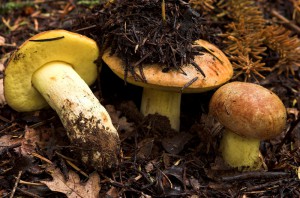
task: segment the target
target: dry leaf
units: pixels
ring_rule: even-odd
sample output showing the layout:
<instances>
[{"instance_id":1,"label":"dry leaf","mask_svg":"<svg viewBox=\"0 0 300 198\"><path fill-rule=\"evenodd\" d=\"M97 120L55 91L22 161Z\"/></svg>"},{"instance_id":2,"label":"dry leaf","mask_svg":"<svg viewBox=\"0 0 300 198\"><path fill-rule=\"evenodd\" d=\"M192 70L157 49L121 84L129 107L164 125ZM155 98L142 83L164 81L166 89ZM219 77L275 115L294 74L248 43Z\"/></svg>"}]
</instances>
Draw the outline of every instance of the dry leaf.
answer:
<instances>
[{"instance_id":1,"label":"dry leaf","mask_svg":"<svg viewBox=\"0 0 300 198\"><path fill-rule=\"evenodd\" d=\"M127 118L123 116L121 118L121 112L116 110L114 106L112 105L106 105L105 107L110 116L112 120L113 125L117 128L119 132L122 131L129 132L133 131L133 123L127 122Z\"/></svg>"},{"instance_id":2,"label":"dry leaf","mask_svg":"<svg viewBox=\"0 0 300 198\"><path fill-rule=\"evenodd\" d=\"M48 139L44 136L46 136L45 133L41 134L41 131L26 126L25 129L24 137L22 138L16 138L11 135L5 135L0 137L0 152L1 152L8 147L18 144L21 144L15 148L14 147L15 152L27 157L32 157L31 153L35 152L36 150L37 144L40 148L44 148L45 144Z\"/></svg>"},{"instance_id":3,"label":"dry leaf","mask_svg":"<svg viewBox=\"0 0 300 198\"><path fill-rule=\"evenodd\" d=\"M46 136L45 132L42 132L40 128L34 129L26 126L25 129L24 138L22 138L21 145L20 149L19 147L19 151L23 156L27 156L32 154L30 153L36 152L37 144L41 150L42 149L44 148L46 143L48 140L49 139L44 137Z\"/></svg>"},{"instance_id":4,"label":"dry leaf","mask_svg":"<svg viewBox=\"0 0 300 198\"><path fill-rule=\"evenodd\" d=\"M47 185L50 190L63 193L69 198L97 198L99 197L100 185L100 180L99 176L97 172L92 173L89 178L87 182L83 183L80 180L79 175L72 171L69 171L69 178L67 181L61 171L60 172L59 168L54 168L52 167L48 170L52 177L53 177L53 181L42 181L40 182L46 185Z\"/></svg>"},{"instance_id":5,"label":"dry leaf","mask_svg":"<svg viewBox=\"0 0 300 198\"><path fill-rule=\"evenodd\" d=\"M15 148L14 147L15 152L19 153L23 156L29 157L33 157L30 154L35 151L35 141L31 141L31 139L20 138L16 138L11 135L5 135L0 138L0 152L1 152L8 147L19 144L20 145ZM30 142L30 144L26 143L29 142Z\"/></svg>"},{"instance_id":6,"label":"dry leaf","mask_svg":"<svg viewBox=\"0 0 300 198\"><path fill-rule=\"evenodd\" d=\"M145 165L145 171L148 173L152 172L154 170L155 164L156 163L158 163L154 160L153 160L149 162Z\"/></svg>"},{"instance_id":7,"label":"dry leaf","mask_svg":"<svg viewBox=\"0 0 300 198\"><path fill-rule=\"evenodd\" d=\"M31 153L35 152L36 146L40 139L40 134L36 130L26 126L25 128L25 132L24 137L22 141L22 144L20 150L21 154L24 156L30 155Z\"/></svg>"},{"instance_id":8,"label":"dry leaf","mask_svg":"<svg viewBox=\"0 0 300 198\"><path fill-rule=\"evenodd\" d=\"M13 136L11 135L4 135L0 137L0 152L1 154L4 150L5 151L6 148L14 145L21 144L22 139L18 138L13 138Z\"/></svg>"},{"instance_id":9,"label":"dry leaf","mask_svg":"<svg viewBox=\"0 0 300 198\"><path fill-rule=\"evenodd\" d=\"M153 147L154 142L154 138L146 138L142 140L138 143L138 145L137 158L141 159L145 159L149 157L151 155Z\"/></svg>"},{"instance_id":10,"label":"dry leaf","mask_svg":"<svg viewBox=\"0 0 300 198\"><path fill-rule=\"evenodd\" d=\"M115 198L119 197L119 192L118 188L117 188L113 186L106 192L106 197Z\"/></svg>"},{"instance_id":11,"label":"dry leaf","mask_svg":"<svg viewBox=\"0 0 300 198\"><path fill-rule=\"evenodd\" d=\"M186 181L187 185L193 186L192 187L195 191L199 191L201 187L201 185L198 179L196 179L192 177L193 178L191 178Z\"/></svg>"},{"instance_id":12,"label":"dry leaf","mask_svg":"<svg viewBox=\"0 0 300 198\"><path fill-rule=\"evenodd\" d=\"M162 141L162 145L167 152L175 155L181 152L186 144L187 144L192 137L192 135L187 133L182 133L175 135L172 137L163 138Z\"/></svg>"}]
</instances>

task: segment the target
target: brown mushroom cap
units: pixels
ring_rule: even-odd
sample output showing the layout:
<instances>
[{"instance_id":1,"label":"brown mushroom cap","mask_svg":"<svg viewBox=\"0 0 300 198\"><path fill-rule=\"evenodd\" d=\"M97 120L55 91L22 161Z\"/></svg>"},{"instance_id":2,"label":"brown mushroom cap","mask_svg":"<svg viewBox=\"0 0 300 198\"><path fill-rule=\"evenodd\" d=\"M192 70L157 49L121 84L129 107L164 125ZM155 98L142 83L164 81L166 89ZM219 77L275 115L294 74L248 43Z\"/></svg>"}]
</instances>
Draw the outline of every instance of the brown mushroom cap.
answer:
<instances>
[{"instance_id":1,"label":"brown mushroom cap","mask_svg":"<svg viewBox=\"0 0 300 198\"><path fill-rule=\"evenodd\" d=\"M239 82L231 82L219 88L214 94L211 99L209 107L210 113L218 119L220 123L224 125L228 129L237 134L245 137L261 139L261 140L273 138L282 132L285 126L287 117L286 113L286 109L282 102L276 94L262 86L251 83Z\"/></svg>"},{"instance_id":2,"label":"brown mushroom cap","mask_svg":"<svg viewBox=\"0 0 300 198\"><path fill-rule=\"evenodd\" d=\"M38 34L32 37L22 44L12 55L5 71L4 86L4 91L7 102L12 108L18 111L31 111L40 109L48 105L44 98L42 96L32 85L31 78L35 71L47 64L56 61L60 61L69 64L81 77L88 85L92 84L96 79L97 75L97 67L95 61L99 55L99 51L95 41L82 35L63 30L50 30Z\"/></svg>"},{"instance_id":3,"label":"brown mushroom cap","mask_svg":"<svg viewBox=\"0 0 300 198\"><path fill-rule=\"evenodd\" d=\"M161 68L154 64L143 65L143 70L147 83L136 81L132 75L128 74L127 78L127 82L140 86L150 88L155 88L163 90L174 91L178 92L181 91L182 87L196 77L198 77L198 79L185 89L182 92L191 93L204 92L212 89L217 87L226 82L232 77L233 73L232 65L228 59L223 52L214 45L206 41L202 40L195 41L195 45L203 46L211 52L203 52L203 55L196 56L194 60L199 66L202 70L206 76L205 78L194 66L190 65L181 66L186 75L176 70L172 70L164 73ZM125 63L116 55L111 55L109 50L107 50L102 57L105 63L110 67L113 72L121 78L124 78L124 73ZM139 73L137 68L135 73Z\"/></svg>"}]
</instances>

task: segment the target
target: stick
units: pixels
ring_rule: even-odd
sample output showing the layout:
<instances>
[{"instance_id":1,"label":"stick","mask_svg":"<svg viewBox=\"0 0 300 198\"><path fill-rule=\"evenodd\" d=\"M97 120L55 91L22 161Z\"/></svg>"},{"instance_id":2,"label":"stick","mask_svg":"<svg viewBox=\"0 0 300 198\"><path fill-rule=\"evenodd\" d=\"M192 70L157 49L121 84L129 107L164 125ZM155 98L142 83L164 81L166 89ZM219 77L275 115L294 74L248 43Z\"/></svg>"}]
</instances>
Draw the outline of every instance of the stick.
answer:
<instances>
[{"instance_id":1,"label":"stick","mask_svg":"<svg viewBox=\"0 0 300 198\"><path fill-rule=\"evenodd\" d=\"M18 176L17 176L15 184L13 189L10 195L10 198L13 198L18 185L18 183L19 183L22 172L23 171L19 171Z\"/></svg>"},{"instance_id":2,"label":"stick","mask_svg":"<svg viewBox=\"0 0 300 198\"><path fill-rule=\"evenodd\" d=\"M277 18L283 22L291 28L297 32L297 34L300 34L300 27L298 26L294 23L289 20L283 16L278 12L276 10L272 9L271 12L272 15Z\"/></svg>"}]
</instances>

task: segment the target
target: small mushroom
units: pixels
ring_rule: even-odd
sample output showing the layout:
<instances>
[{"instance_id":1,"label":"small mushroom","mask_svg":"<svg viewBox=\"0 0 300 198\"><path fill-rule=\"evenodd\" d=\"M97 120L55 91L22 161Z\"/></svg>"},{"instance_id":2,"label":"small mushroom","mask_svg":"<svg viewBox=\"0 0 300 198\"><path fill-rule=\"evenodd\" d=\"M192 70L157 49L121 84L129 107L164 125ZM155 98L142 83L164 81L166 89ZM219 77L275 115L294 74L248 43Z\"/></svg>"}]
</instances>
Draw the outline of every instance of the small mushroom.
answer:
<instances>
[{"instance_id":1,"label":"small mushroom","mask_svg":"<svg viewBox=\"0 0 300 198\"><path fill-rule=\"evenodd\" d=\"M226 128L222 138L220 148L224 160L231 166L243 170L253 170L261 168L263 162L259 148L261 140L265 140L273 138L281 133L285 128L287 116L286 109L282 102L276 94L262 86L251 83L241 82L231 82L219 88L212 97L209 106L209 113L213 116Z\"/></svg>"},{"instance_id":2,"label":"small mushroom","mask_svg":"<svg viewBox=\"0 0 300 198\"><path fill-rule=\"evenodd\" d=\"M143 87L143 92L141 104L141 112L145 115L157 113L168 117L170 121L171 127L178 131L180 127L180 111L181 93L198 93L207 91L216 88L229 80L233 74L233 70L230 62L223 52L214 45L204 40L196 40L194 46L194 47L198 46L203 47L208 50L200 53L203 53L194 57L194 62L201 68L202 72L196 67L191 64L181 66L184 73L175 69L163 73L161 67L156 64L147 64L143 65L143 72L147 82L139 81L135 79L132 75L128 74L126 81L135 85ZM104 61L117 76L124 79L125 73L124 69L125 65L124 61L115 54L111 55L110 49L107 49L102 57ZM138 69L136 69L135 73L138 73Z\"/></svg>"},{"instance_id":3,"label":"small mushroom","mask_svg":"<svg viewBox=\"0 0 300 198\"><path fill-rule=\"evenodd\" d=\"M52 30L37 34L25 42L12 55L5 71L4 86L5 95L8 105L17 111L22 112L38 110L50 105L56 111L62 122L72 143L79 151L83 162L99 170L112 167L118 163L119 145L119 139L117 131L112 124L109 114L94 95L89 86L96 80L97 74L97 68L95 61L99 55L99 51L97 45L93 40L81 35L63 30Z\"/></svg>"}]
</instances>

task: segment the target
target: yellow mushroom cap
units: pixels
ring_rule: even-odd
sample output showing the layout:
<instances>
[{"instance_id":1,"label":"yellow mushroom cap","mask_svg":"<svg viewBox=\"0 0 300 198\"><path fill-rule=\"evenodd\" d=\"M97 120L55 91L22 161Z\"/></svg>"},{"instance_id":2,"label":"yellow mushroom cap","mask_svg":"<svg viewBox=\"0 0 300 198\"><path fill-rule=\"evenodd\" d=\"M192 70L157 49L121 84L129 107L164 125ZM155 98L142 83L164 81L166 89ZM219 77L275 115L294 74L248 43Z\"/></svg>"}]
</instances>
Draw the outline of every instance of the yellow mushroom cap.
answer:
<instances>
[{"instance_id":1,"label":"yellow mushroom cap","mask_svg":"<svg viewBox=\"0 0 300 198\"><path fill-rule=\"evenodd\" d=\"M99 50L95 41L82 35L64 30L50 30L38 34L25 41L12 55L5 71L4 86L4 92L8 105L17 111L31 111L40 109L48 105L43 97L32 85L31 80L32 76L36 70L48 63L60 61L71 65L74 69L88 85L91 85L95 80L97 76L97 68L95 61L99 55Z\"/></svg>"},{"instance_id":2,"label":"yellow mushroom cap","mask_svg":"<svg viewBox=\"0 0 300 198\"><path fill-rule=\"evenodd\" d=\"M248 138L254 138L262 140L273 138L282 132L286 124L287 115L286 114L286 109L284 105L277 95L271 91L259 85L243 82L231 82L219 88L212 97L209 106L209 112L218 119L218 121L231 131L241 136Z\"/></svg>"},{"instance_id":3,"label":"yellow mushroom cap","mask_svg":"<svg viewBox=\"0 0 300 198\"><path fill-rule=\"evenodd\" d=\"M198 77L198 79L186 88L182 92L191 93L204 92L210 90L219 86L225 83L231 78L233 74L233 70L232 66L230 62L223 52L214 45L206 41L202 40L196 40L195 45L200 45L211 52L201 52L204 54L195 56L194 61L202 70L206 76L205 78L194 66L189 64L182 66L183 71L187 74L183 74L181 71L173 70L166 72L162 72L162 68L154 64L143 64L143 72L148 83L145 83L140 81L136 81L133 76L129 72L126 80L130 83L139 86L164 90L180 92L183 87L190 82L196 77ZM107 50L102 57L105 63L110 67L113 72L121 78L124 78L125 71L124 73L125 64L123 60L116 55L111 55L109 50ZM139 73L137 67L135 73Z\"/></svg>"}]
</instances>

